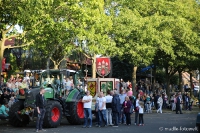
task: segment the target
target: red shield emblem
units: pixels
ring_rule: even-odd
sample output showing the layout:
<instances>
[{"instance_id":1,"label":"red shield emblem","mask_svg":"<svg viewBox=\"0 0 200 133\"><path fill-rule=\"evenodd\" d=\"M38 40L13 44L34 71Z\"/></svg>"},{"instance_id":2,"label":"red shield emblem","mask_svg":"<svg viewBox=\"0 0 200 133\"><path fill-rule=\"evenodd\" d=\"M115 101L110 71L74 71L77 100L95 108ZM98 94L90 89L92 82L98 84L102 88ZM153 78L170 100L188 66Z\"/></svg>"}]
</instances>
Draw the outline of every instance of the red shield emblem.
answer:
<instances>
[{"instance_id":1,"label":"red shield emblem","mask_svg":"<svg viewBox=\"0 0 200 133\"><path fill-rule=\"evenodd\" d=\"M111 67L110 62L110 58L108 57L98 57L100 58L96 58L96 70L98 75L102 77L107 76L110 72Z\"/></svg>"}]
</instances>

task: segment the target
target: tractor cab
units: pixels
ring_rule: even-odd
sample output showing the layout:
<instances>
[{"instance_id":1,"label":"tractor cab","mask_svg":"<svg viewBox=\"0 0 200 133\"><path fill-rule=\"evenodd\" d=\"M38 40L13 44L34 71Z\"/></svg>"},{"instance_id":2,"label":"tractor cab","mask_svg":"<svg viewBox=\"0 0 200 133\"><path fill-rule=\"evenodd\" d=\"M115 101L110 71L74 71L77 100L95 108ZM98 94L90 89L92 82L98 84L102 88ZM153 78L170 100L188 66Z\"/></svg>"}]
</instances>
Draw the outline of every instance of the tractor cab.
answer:
<instances>
[{"instance_id":1,"label":"tractor cab","mask_svg":"<svg viewBox=\"0 0 200 133\"><path fill-rule=\"evenodd\" d=\"M64 70L47 70L42 73L40 77L40 86L42 86L46 89L45 98L53 98L62 97L64 95L63 90L64 90L64 86L63 83L66 78L68 78L73 80L74 88L77 88L79 75L76 71L67 69L62 69Z\"/></svg>"},{"instance_id":2,"label":"tractor cab","mask_svg":"<svg viewBox=\"0 0 200 133\"><path fill-rule=\"evenodd\" d=\"M64 86L63 84L63 80L66 78L73 78L74 83L76 86L77 78L76 80L78 74L76 71L72 70L71 70L65 69L67 70L43 70L39 72L37 72L37 79L34 79L32 83L31 89L26 92L25 94L25 98L22 99L25 99L25 106L29 106L33 107L35 104L35 100L36 96L39 92L40 91L40 87L44 87L46 91L44 95L45 98L47 99L51 99L60 98L64 96L63 91ZM37 81L40 80L39 82Z\"/></svg>"}]
</instances>

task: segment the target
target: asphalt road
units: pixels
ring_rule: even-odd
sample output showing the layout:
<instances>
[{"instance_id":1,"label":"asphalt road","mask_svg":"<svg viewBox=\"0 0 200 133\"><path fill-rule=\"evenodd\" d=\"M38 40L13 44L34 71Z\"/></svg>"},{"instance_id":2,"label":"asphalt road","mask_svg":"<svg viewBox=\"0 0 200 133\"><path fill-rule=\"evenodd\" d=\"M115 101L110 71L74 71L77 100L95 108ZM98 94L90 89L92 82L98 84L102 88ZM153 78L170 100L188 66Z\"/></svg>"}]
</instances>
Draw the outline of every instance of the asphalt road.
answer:
<instances>
[{"instance_id":1,"label":"asphalt road","mask_svg":"<svg viewBox=\"0 0 200 133\"><path fill-rule=\"evenodd\" d=\"M197 128L195 128L196 117L197 115L196 113L190 114L183 114L165 113L161 114L153 113L151 114L144 114L144 120L145 124L144 126L140 126L130 125L132 126L121 125L120 124L118 128L110 127L112 126L106 127L101 127L101 128L93 126L92 128L82 128L82 125L70 125L64 117L62 121L61 124L58 128L52 128L46 129L48 133L134 133L132 132L139 133L171 133L169 132L178 133L176 132L198 133ZM0 122L0 133L33 133L35 130L35 124L36 123L32 122L26 127L20 128L16 128L11 126L6 122ZM132 116L132 124L134 121L134 113Z\"/></svg>"}]
</instances>

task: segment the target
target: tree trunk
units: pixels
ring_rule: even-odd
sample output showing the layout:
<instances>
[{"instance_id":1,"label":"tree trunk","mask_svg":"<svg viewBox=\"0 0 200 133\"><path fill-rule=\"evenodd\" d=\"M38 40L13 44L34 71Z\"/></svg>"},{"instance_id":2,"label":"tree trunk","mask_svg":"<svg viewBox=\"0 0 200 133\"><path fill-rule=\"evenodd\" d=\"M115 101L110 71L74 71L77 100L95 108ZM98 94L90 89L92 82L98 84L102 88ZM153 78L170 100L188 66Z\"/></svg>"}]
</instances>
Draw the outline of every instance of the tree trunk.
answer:
<instances>
[{"instance_id":1,"label":"tree trunk","mask_svg":"<svg viewBox=\"0 0 200 133\"><path fill-rule=\"evenodd\" d=\"M170 82L170 80L169 76L167 76L168 78L166 80L166 92L167 96L170 96L169 86Z\"/></svg>"},{"instance_id":2,"label":"tree trunk","mask_svg":"<svg viewBox=\"0 0 200 133\"><path fill-rule=\"evenodd\" d=\"M194 90L193 85L192 75L193 77L192 72L190 72L190 96L193 97L193 88Z\"/></svg>"},{"instance_id":3,"label":"tree trunk","mask_svg":"<svg viewBox=\"0 0 200 133\"><path fill-rule=\"evenodd\" d=\"M49 68L50 66L50 56L47 60L47 70L51 69Z\"/></svg>"},{"instance_id":4,"label":"tree trunk","mask_svg":"<svg viewBox=\"0 0 200 133\"><path fill-rule=\"evenodd\" d=\"M151 85L152 87L152 92L156 91L155 90L156 77L156 73L157 67L155 64L153 69L152 67L153 71L153 77L154 75L153 80Z\"/></svg>"},{"instance_id":5,"label":"tree trunk","mask_svg":"<svg viewBox=\"0 0 200 133\"><path fill-rule=\"evenodd\" d=\"M92 66L92 78L96 78L96 55L94 54L93 58L92 56L93 61Z\"/></svg>"},{"instance_id":6,"label":"tree trunk","mask_svg":"<svg viewBox=\"0 0 200 133\"><path fill-rule=\"evenodd\" d=\"M50 57L49 56L47 63L47 71L49 68L50 59L52 61L54 65L54 69L59 69L59 67L61 63L65 57L60 60L61 61L56 61L54 60Z\"/></svg>"},{"instance_id":7,"label":"tree trunk","mask_svg":"<svg viewBox=\"0 0 200 133\"><path fill-rule=\"evenodd\" d=\"M169 88L170 80L168 73L165 74L167 74L166 77L166 93L168 97L170 94Z\"/></svg>"},{"instance_id":8,"label":"tree trunk","mask_svg":"<svg viewBox=\"0 0 200 133\"><path fill-rule=\"evenodd\" d=\"M136 86L136 78L137 66L135 66L133 67L132 80L132 90L134 95L136 96L136 88L135 90Z\"/></svg>"},{"instance_id":9,"label":"tree trunk","mask_svg":"<svg viewBox=\"0 0 200 133\"><path fill-rule=\"evenodd\" d=\"M2 67L2 61L4 57L3 58L4 54L5 46L4 47L5 43L5 39L2 39L0 42L0 74L2 74L2 70L3 72ZM1 80L1 75L0 77Z\"/></svg>"},{"instance_id":10,"label":"tree trunk","mask_svg":"<svg viewBox=\"0 0 200 133\"><path fill-rule=\"evenodd\" d=\"M52 69L58 69L58 67L60 64L60 62L57 62L51 58L50 58L52 61L54 65L54 68Z\"/></svg>"},{"instance_id":11,"label":"tree trunk","mask_svg":"<svg viewBox=\"0 0 200 133\"><path fill-rule=\"evenodd\" d=\"M166 78L166 92L167 96L170 96L169 86L170 82L170 77L168 71L168 67L165 68Z\"/></svg>"},{"instance_id":12,"label":"tree trunk","mask_svg":"<svg viewBox=\"0 0 200 133\"><path fill-rule=\"evenodd\" d=\"M182 78L182 71L178 71L179 75L179 83L178 87L179 91L183 92L183 90L182 83L183 85Z\"/></svg>"},{"instance_id":13,"label":"tree trunk","mask_svg":"<svg viewBox=\"0 0 200 133\"><path fill-rule=\"evenodd\" d=\"M58 66L58 64L54 64L54 69L58 69L59 64Z\"/></svg>"}]
</instances>

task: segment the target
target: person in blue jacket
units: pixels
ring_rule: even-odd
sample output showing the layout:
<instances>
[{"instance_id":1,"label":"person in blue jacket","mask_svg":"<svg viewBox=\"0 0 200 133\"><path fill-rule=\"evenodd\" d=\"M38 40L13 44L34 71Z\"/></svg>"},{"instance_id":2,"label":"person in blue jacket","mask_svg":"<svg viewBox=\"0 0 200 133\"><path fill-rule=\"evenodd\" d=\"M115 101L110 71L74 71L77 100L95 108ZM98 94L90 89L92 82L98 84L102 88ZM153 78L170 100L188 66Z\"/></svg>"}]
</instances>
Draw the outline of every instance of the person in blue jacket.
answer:
<instances>
[{"instance_id":1,"label":"person in blue jacket","mask_svg":"<svg viewBox=\"0 0 200 133\"><path fill-rule=\"evenodd\" d=\"M6 103L2 104L4 105L0 105L0 119L8 119L9 115L8 114L9 109L8 108L8 104Z\"/></svg>"},{"instance_id":2,"label":"person in blue jacket","mask_svg":"<svg viewBox=\"0 0 200 133\"><path fill-rule=\"evenodd\" d=\"M118 127L119 114L121 110L120 101L119 95L118 95L116 90L114 90L114 93L112 101L112 110L114 121L114 126L112 127Z\"/></svg>"}]
</instances>

